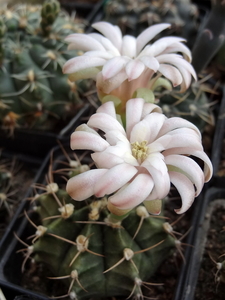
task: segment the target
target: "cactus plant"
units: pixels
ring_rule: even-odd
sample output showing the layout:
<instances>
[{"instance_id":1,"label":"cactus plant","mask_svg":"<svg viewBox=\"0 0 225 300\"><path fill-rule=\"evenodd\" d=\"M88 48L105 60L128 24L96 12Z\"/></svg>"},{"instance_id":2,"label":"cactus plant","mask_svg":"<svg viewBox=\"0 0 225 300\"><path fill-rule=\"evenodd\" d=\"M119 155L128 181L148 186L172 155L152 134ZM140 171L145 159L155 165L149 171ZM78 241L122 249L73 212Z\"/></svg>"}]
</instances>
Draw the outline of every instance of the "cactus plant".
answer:
<instances>
[{"instance_id":1,"label":"cactus plant","mask_svg":"<svg viewBox=\"0 0 225 300\"><path fill-rule=\"evenodd\" d=\"M66 76L62 74L61 68L64 62L69 58L79 53L75 51L68 51L64 39L70 32L83 32L84 28L84 23L71 17L65 12L60 10L60 6L57 0L46 0L42 6L26 5L18 5L8 9L3 7L0 12L0 121L2 128L9 129L12 133L15 127L31 127L46 130L53 130L59 120L67 120L73 116L82 105L81 93L86 84L80 85L69 82Z\"/></svg>"},{"instance_id":2,"label":"cactus plant","mask_svg":"<svg viewBox=\"0 0 225 300\"><path fill-rule=\"evenodd\" d=\"M177 249L180 253L181 241L174 235L172 226L163 217L157 218L150 216L143 204L132 211L123 221L110 219L106 198L97 199L92 197L83 202L75 203L64 189L64 181L59 179L61 175L68 178L89 169L87 163L75 159L67 155L71 166L65 168L65 158L56 158L60 163L55 165L56 170L50 166L47 181L44 185L34 184L35 195L28 199L32 200L32 208L25 215L36 231L31 237L33 242L28 245L23 249L25 257L22 268L25 271L27 259L31 256L38 263L46 264L53 274L50 279L63 281L67 291L66 295L73 299L98 299L106 297L129 296L133 299L143 299L142 287L148 286L148 281L154 274L162 262ZM33 214L38 214L39 223L35 224L32 220Z\"/></svg>"},{"instance_id":3,"label":"cactus plant","mask_svg":"<svg viewBox=\"0 0 225 300\"><path fill-rule=\"evenodd\" d=\"M119 26L124 34L128 34L137 35L151 25L164 22L171 23L170 35L178 35L187 39L190 47L193 45L197 32L200 21L199 20L199 13L196 5L187 0L177 1L165 0L155 1L137 0L133 1L129 0L122 1L107 0L104 7L105 16L105 20Z\"/></svg>"},{"instance_id":4,"label":"cactus plant","mask_svg":"<svg viewBox=\"0 0 225 300\"><path fill-rule=\"evenodd\" d=\"M176 90L168 89L168 88L157 92L157 88L156 91L157 98L156 102L162 109L164 113L167 117L179 116L184 118L193 123L203 132L207 127L207 123L212 128L214 128L215 124L213 109L217 101L213 101L209 99L207 93L213 95L217 94L216 88L214 88L207 82L208 78L206 77L197 82L192 84L189 89L182 93Z\"/></svg>"}]
</instances>

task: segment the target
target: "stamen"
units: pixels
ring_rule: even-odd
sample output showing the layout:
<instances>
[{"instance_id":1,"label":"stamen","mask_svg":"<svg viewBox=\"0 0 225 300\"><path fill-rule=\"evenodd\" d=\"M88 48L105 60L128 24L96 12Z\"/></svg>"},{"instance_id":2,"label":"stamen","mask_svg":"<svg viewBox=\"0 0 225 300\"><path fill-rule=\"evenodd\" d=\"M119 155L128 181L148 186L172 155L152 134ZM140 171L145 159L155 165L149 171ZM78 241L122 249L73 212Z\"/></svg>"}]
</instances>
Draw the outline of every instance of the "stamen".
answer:
<instances>
[{"instance_id":1,"label":"stamen","mask_svg":"<svg viewBox=\"0 0 225 300\"><path fill-rule=\"evenodd\" d=\"M147 145L147 141L142 141L141 143L137 142L136 142L132 144L131 143L131 148L132 154L137 160L140 164L141 163L146 159L147 155L148 148Z\"/></svg>"}]
</instances>

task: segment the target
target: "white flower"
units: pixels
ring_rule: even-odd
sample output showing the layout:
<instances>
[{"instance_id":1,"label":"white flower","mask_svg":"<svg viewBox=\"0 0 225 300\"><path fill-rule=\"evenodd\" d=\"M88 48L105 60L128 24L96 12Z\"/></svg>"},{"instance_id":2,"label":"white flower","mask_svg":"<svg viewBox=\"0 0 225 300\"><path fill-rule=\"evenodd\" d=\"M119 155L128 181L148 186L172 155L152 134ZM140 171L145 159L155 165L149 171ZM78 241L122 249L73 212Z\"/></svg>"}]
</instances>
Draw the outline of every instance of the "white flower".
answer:
<instances>
[{"instance_id":1,"label":"white flower","mask_svg":"<svg viewBox=\"0 0 225 300\"><path fill-rule=\"evenodd\" d=\"M156 105L144 102L140 97L128 101L126 105L126 131L117 118L113 102L108 102L99 107L96 114L92 115L87 123L78 127L71 137L71 149L85 149L93 151L92 158L98 169L93 169L78 175L70 179L67 184L67 191L74 200L83 200L93 195L100 197L108 195L109 206L121 210L130 210L144 201L148 201L162 199L167 196L170 190L170 182L177 188L182 200L182 207L176 210L177 213L183 213L191 206L195 197L199 195L205 182L212 177L212 166L210 160L204 152L201 142L201 135L197 127L188 121L178 117L168 118L161 113L161 109ZM204 172L192 157L200 158L204 163ZM97 131L104 132L104 139Z\"/></svg>"},{"instance_id":2,"label":"white flower","mask_svg":"<svg viewBox=\"0 0 225 300\"><path fill-rule=\"evenodd\" d=\"M64 73L70 74L69 78L73 81L86 78L92 78L97 80L97 86L99 94L102 97L107 94L112 94L122 99L130 99L137 88L145 87L149 87L149 81L154 75L163 76L170 80L174 86L181 85L181 90L184 91L190 86L192 75L196 80L196 75L194 70L190 63L191 59L191 54L189 49L182 43L185 39L178 37L167 37L161 38L152 44L146 46L156 35L166 28L170 27L170 24L159 24L151 26L140 34L137 38L126 34L123 38L119 27L106 22L98 22L91 26L103 34L103 35L97 33L83 34L71 34L65 39L69 43L69 49L78 49L86 52L81 56L73 58L66 62L63 68Z\"/></svg>"}]
</instances>

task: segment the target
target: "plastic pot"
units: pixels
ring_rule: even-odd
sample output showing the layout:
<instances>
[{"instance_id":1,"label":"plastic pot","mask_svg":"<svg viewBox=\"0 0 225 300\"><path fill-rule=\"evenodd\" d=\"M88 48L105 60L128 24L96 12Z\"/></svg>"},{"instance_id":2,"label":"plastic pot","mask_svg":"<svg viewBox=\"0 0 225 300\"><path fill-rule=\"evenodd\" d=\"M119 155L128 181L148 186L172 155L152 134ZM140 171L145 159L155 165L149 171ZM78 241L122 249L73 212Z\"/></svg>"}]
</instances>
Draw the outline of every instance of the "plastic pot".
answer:
<instances>
[{"instance_id":1,"label":"plastic pot","mask_svg":"<svg viewBox=\"0 0 225 300\"><path fill-rule=\"evenodd\" d=\"M57 145L57 141L64 143L69 142L71 133L75 130L75 128L83 122L82 119L89 115L89 104L85 104L78 112L74 117L59 133L55 133L46 131L42 131L27 129L23 129L21 128L15 129L14 136L9 138L4 130L0 130L0 148L4 148L15 153L34 156L35 157L44 158L48 153L51 149Z\"/></svg>"},{"instance_id":2,"label":"plastic pot","mask_svg":"<svg viewBox=\"0 0 225 300\"><path fill-rule=\"evenodd\" d=\"M204 299L211 300L215 299L220 300L224 299L224 294L222 286L220 292L216 282L215 274L217 270L214 260L219 258L215 256L216 250L216 240L212 243L208 241L211 235L215 236L214 225L212 224L221 222L221 230L224 222L216 215L217 210L225 209L225 189L216 188L212 187L207 191L201 206L199 210L197 211L192 225L194 229L193 244L193 249L189 263L186 269L186 275L183 282L179 300L189 300ZM209 288L209 282L212 283L212 288ZM218 233L224 236L224 233L220 232ZM220 254L224 254L223 250ZM222 261L223 257L219 260Z\"/></svg>"}]
</instances>

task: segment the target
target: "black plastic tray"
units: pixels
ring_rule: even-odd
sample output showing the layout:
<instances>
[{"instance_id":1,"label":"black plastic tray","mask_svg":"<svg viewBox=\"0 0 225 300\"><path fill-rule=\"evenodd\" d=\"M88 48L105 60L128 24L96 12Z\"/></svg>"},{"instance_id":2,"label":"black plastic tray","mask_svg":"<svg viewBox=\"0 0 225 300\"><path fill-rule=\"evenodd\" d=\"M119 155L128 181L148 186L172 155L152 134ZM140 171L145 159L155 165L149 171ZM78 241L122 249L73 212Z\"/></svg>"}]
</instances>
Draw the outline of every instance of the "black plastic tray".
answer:
<instances>
[{"instance_id":1,"label":"black plastic tray","mask_svg":"<svg viewBox=\"0 0 225 300\"><path fill-rule=\"evenodd\" d=\"M201 265L201 261L204 248L204 240L206 236L207 232L205 232L203 225L205 218L206 211L209 203L216 199L225 199L225 189L211 187L206 193L203 201L201 207L196 211L195 216L193 222L194 233L192 239L193 237L193 246L194 246L186 271L185 277L180 288L180 294L178 300L194 300L199 271ZM215 286L216 289L216 283Z\"/></svg>"},{"instance_id":2,"label":"black plastic tray","mask_svg":"<svg viewBox=\"0 0 225 300\"><path fill-rule=\"evenodd\" d=\"M55 133L51 132L34 130L28 129L23 129L21 128L15 129L14 137L8 137L6 132L0 129L0 148L4 148L9 151L11 151L18 154L29 155L36 157L43 158L47 155L50 150L57 145L57 141L60 141L61 143L65 143L69 142L71 133L75 130L75 128L83 122L82 118L88 117L89 113L89 104L85 104L78 112L74 118L69 122L67 126L62 129L59 133Z\"/></svg>"}]
</instances>

